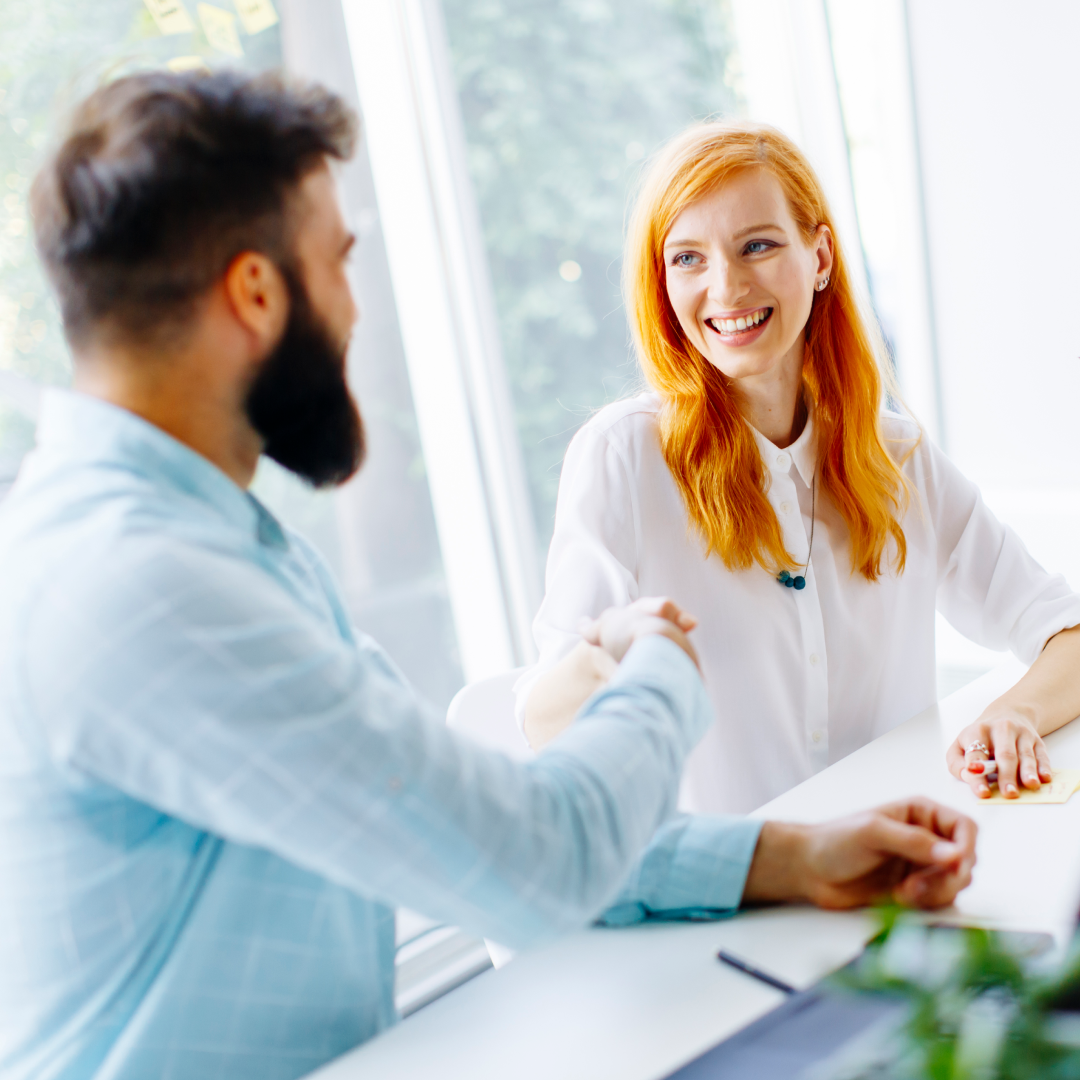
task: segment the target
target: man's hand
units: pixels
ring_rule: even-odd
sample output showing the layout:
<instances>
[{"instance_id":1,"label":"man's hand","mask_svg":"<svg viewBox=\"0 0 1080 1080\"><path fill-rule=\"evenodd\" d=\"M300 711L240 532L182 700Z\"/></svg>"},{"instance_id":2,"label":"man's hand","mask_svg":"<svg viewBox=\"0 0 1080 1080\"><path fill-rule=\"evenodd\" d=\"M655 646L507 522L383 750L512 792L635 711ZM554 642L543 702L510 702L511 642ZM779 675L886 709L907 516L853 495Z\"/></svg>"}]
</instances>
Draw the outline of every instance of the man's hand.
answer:
<instances>
[{"instance_id":1,"label":"man's hand","mask_svg":"<svg viewBox=\"0 0 1080 1080\"><path fill-rule=\"evenodd\" d=\"M987 774L987 760L993 758L997 764L999 792L1006 798L1018 798L1020 785L1034 790L1052 780L1050 759L1044 743L1031 719L1001 702L994 702L974 724L966 726L947 750L947 764L951 773L959 779L964 780L981 799L991 795Z\"/></svg>"},{"instance_id":2,"label":"man's hand","mask_svg":"<svg viewBox=\"0 0 1080 1080\"><path fill-rule=\"evenodd\" d=\"M770 901L809 901L821 907L835 909L855 907L889 899L905 905L929 908L947 906L970 881L975 858L976 824L964 815L927 799L917 798L818 825L794 825L768 821L763 827L743 895L743 903Z\"/></svg>"},{"instance_id":3,"label":"man's hand","mask_svg":"<svg viewBox=\"0 0 1080 1080\"><path fill-rule=\"evenodd\" d=\"M620 662L633 643L643 637L653 634L667 637L674 642L700 667L696 651L686 635L697 625L697 620L668 598L642 598L624 607L607 609L596 619L582 619L578 629L584 639L591 644L603 648L616 662Z\"/></svg>"},{"instance_id":4,"label":"man's hand","mask_svg":"<svg viewBox=\"0 0 1080 1080\"><path fill-rule=\"evenodd\" d=\"M526 702L524 724L526 738L534 750L540 749L567 727L587 698L607 683L633 642L652 633L671 638L697 664L698 658L686 635L696 626L696 620L667 598L644 598L622 608L609 608L596 619L582 619L579 629L584 639L561 661L537 679Z\"/></svg>"}]
</instances>

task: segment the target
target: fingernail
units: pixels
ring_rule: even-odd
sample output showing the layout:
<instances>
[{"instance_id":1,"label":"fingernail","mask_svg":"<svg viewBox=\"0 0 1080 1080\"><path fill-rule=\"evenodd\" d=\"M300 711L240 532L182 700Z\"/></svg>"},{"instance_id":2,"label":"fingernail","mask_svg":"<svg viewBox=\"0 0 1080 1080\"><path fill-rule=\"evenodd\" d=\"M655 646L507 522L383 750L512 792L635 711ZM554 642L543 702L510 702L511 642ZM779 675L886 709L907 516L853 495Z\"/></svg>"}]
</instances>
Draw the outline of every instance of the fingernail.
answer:
<instances>
[{"instance_id":1,"label":"fingernail","mask_svg":"<svg viewBox=\"0 0 1080 1080\"><path fill-rule=\"evenodd\" d=\"M975 773L981 773L985 767L982 761L974 761L968 765L968 771Z\"/></svg>"},{"instance_id":2,"label":"fingernail","mask_svg":"<svg viewBox=\"0 0 1080 1080\"><path fill-rule=\"evenodd\" d=\"M932 846L930 850L930 856L933 861L938 862L944 862L952 860L956 858L960 855L960 849L956 844L945 841L937 841Z\"/></svg>"}]
</instances>

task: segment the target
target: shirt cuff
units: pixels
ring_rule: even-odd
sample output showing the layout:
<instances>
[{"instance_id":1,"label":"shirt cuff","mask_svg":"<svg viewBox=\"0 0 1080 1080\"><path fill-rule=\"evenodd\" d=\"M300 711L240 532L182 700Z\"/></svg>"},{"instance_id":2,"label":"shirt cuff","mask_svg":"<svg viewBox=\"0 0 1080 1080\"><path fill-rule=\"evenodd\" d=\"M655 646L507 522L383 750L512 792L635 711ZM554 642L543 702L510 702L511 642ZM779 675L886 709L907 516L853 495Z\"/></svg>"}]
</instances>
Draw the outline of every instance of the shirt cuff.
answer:
<instances>
[{"instance_id":1,"label":"shirt cuff","mask_svg":"<svg viewBox=\"0 0 1080 1080\"><path fill-rule=\"evenodd\" d=\"M652 919L715 919L734 913L739 907L763 822L735 816L696 816L680 815L670 820L660 829L636 866L623 889L599 921L608 926L626 925Z\"/></svg>"}]
</instances>

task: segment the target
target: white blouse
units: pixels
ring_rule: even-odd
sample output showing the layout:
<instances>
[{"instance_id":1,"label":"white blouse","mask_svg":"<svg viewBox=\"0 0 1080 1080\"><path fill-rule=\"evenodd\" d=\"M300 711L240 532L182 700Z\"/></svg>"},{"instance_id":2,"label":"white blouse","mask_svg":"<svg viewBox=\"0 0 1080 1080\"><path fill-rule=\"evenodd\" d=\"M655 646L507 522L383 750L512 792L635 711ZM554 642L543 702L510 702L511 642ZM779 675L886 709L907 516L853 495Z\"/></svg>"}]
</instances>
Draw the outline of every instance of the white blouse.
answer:
<instances>
[{"instance_id":1,"label":"white blouse","mask_svg":"<svg viewBox=\"0 0 1080 1080\"><path fill-rule=\"evenodd\" d=\"M541 659L516 684L519 722L534 678L568 653L579 640L578 620L644 596L668 596L698 618L695 641L716 720L689 760L683 781L682 807L697 812L749 812L935 703L935 607L965 636L992 649L1011 649L1023 662L1031 663L1051 636L1080 622L1080 597L1034 562L1017 535L989 512L976 487L924 436L902 468L915 489L903 522L908 558L902 576L887 570L875 584L852 572L846 524L818 487L812 553L803 591L786 587L761 567L730 571L716 554L708 558L661 453L656 425L658 399L649 394L606 407L578 432L565 455L546 576L546 595L533 626ZM784 451L754 432L771 481L767 496L776 513L787 549L800 565L807 561L811 523L811 486L817 462L812 415L799 439ZM882 428L890 452L898 462L920 436L912 420L886 412Z\"/></svg>"}]
</instances>

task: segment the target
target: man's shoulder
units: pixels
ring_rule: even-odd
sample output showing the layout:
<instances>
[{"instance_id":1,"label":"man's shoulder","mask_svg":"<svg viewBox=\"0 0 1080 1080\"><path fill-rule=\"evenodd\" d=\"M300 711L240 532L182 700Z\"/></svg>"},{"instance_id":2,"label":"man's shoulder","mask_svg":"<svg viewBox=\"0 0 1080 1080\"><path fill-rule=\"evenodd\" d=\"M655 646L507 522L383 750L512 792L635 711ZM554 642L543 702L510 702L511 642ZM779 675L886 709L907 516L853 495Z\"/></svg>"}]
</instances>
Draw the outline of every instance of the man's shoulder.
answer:
<instances>
[{"instance_id":1,"label":"man's shoulder","mask_svg":"<svg viewBox=\"0 0 1080 1080\"><path fill-rule=\"evenodd\" d=\"M16 487L0 509L0 616L11 627L38 611L92 608L108 611L121 597L141 595L148 601L167 584L171 593L182 587L183 578L199 574L199 563L207 557L242 554L239 538L220 528L198 503L159 489L152 480L119 470L77 469L32 477Z\"/></svg>"}]
</instances>

